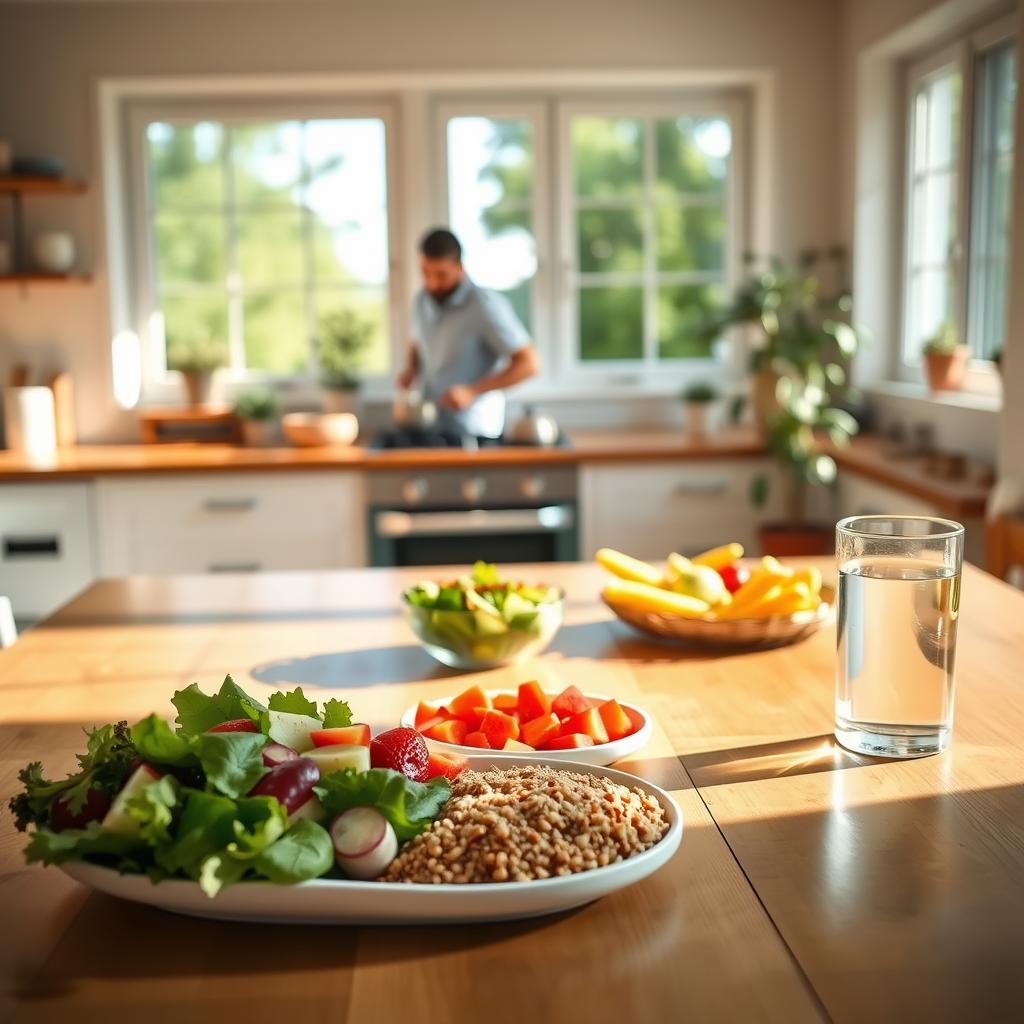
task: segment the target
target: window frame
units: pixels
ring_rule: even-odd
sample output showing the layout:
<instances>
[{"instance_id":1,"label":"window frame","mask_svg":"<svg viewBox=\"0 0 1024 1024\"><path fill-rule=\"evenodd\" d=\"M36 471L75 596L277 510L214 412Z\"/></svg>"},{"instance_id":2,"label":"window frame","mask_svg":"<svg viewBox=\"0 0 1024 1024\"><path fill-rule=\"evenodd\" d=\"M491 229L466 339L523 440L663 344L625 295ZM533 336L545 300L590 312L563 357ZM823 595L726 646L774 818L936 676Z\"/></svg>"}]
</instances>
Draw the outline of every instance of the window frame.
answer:
<instances>
[{"instance_id":1,"label":"window frame","mask_svg":"<svg viewBox=\"0 0 1024 1024\"><path fill-rule=\"evenodd\" d=\"M678 95L639 95L629 100L598 95L557 100L556 125L557 220L559 235L556 301L559 332L564 341L556 355L558 377L592 385L634 385L680 383L689 379L722 374L721 364L713 352L708 358L660 359L657 355L657 286L663 278L687 275L691 272L661 272L656 267L655 227L649 216L644 218L642 286L643 292L643 357L629 360L582 360L578 348L580 274L576 233L576 204L570 124L578 116L637 118L649 125L662 118L723 116L729 120L732 144L725 200L726 234L722 282L727 291L733 291L741 280L742 256L750 234L745 205L747 191L747 103L736 93L690 92ZM640 201L646 210L650 206L655 156L654 132L645 130L644 191ZM607 283L612 284L615 274L609 274Z\"/></svg>"},{"instance_id":2,"label":"window frame","mask_svg":"<svg viewBox=\"0 0 1024 1024\"><path fill-rule=\"evenodd\" d=\"M402 243L397 220L397 108L393 100L373 97L315 98L287 100L249 96L242 100L222 98L131 103L127 111L128 207L130 212L129 251L134 264L129 291L133 328L140 341L142 364L142 400L147 403L176 399L178 386L175 374L167 369L165 351L150 326L150 318L159 311L154 240L150 229L152 205L146 147L146 127L154 121L173 123L203 121L225 124L322 119L375 119L383 122L385 145L385 182L388 253L388 274L386 288L388 371L366 375L368 385L390 379L392 367L399 365L401 328L406 321L397 254ZM234 364L219 371L233 384L283 384L311 390L318 385L311 344L310 362L304 372L284 373L234 365L236 347L244 343L239 324L229 323L228 343ZM303 294L307 294L313 283L307 277L297 283Z\"/></svg>"},{"instance_id":3,"label":"window frame","mask_svg":"<svg viewBox=\"0 0 1024 1024\"><path fill-rule=\"evenodd\" d=\"M968 344L968 311L972 205L975 165L974 161L976 80L979 63L986 53L1016 39L1016 18L1011 15L999 19L962 36L905 67L903 108L902 235L900 243L900 280L899 331L893 355L894 375L897 380L919 382L923 360L921 351L908 353L911 250L914 242L912 216L914 175L911 160L914 144L914 104L920 84L944 68L955 67L961 76L961 101L959 135L956 146L957 200L957 234L952 262L954 319L961 338ZM964 390L994 394L998 389L998 374L994 361L976 356L972 349ZM1019 140L1014 138L1015 160L1019 149ZM1021 70L1018 66L1018 89Z\"/></svg>"},{"instance_id":4,"label":"window frame","mask_svg":"<svg viewBox=\"0 0 1024 1024\"><path fill-rule=\"evenodd\" d=\"M450 223L447 125L452 118L471 117L529 121L533 128L533 149L534 177L529 208L537 255L537 268L531 286L532 342L542 359L542 365L547 365L555 353L554 336L555 291L551 275L554 238L552 230L551 158L549 149L550 131L550 104L539 97L521 100L467 97L437 97L434 104L435 197L439 223Z\"/></svg>"}]
</instances>

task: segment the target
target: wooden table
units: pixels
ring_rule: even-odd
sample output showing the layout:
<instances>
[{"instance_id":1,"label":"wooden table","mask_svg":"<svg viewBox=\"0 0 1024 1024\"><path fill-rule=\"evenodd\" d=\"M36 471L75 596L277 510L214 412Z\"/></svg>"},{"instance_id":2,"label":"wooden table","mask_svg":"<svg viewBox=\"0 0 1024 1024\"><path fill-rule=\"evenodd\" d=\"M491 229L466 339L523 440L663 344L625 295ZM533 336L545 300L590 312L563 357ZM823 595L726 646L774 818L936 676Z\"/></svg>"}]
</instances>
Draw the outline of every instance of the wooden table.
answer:
<instances>
[{"instance_id":1,"label":"wooden table","mask_svg":"<svg viewBox=\"0 0 1024 1024\"><path fill-rule=\"evenodd\" d=\"M1024 1009L1024 704L1020 696L1020 663L1024 648L1024 597L972 568L965 577L955 740L947 754L913 762L869 761L838 750L831 739L833 631L794 647L744 656L682 655L639 639L610 618L596 598L600 577L590 566L545 566L529 572L567 586L567 622L548 654L524 668L457 677L426 659L396 614L395 593L421 570L101 582L0 656L0 791L7 798L19 766L40 756L53 771L71 768L83 725L168 709L170 691L194 680L213 687L228 670L257 694L297 684L320 697L339 693L376 726L390 725L413 698L448 694L473 678L497 688L535 675L553 689L569 683L639 701L657 716L656 737L631 768L673 791L687 819L682 847L668 867L630 890L574 912L532 922L444 928L292 928L198 922L88 893L56 870L21 865L22 842L7 817L0 832L0 1018L22 1021L281 1021L309 1022L472 1021L972 1021L1021 1020Z\"/></svg>"}]
</instances>

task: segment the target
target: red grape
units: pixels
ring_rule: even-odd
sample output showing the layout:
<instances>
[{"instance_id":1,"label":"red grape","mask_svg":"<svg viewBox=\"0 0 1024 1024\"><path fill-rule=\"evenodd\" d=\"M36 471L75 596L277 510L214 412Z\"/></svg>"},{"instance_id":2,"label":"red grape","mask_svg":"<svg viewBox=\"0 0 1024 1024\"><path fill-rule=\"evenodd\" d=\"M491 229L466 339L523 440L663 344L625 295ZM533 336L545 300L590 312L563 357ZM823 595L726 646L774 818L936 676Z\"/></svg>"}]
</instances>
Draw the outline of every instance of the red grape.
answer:
<instances>
[{"instance_id":1,"label":"red grape","mask_svg":"<svg viewBox=\"0 0 1024 1024\"><path fill-rule=\"evenodd\" d=\"M285 808L289 815L309 800L312 788L320 780L320 771L316 762L308 758L299 757L294 759L285 761L270 769L249 792L249 796L271 796L276 798Z\"/></svg>"}]
</instances>

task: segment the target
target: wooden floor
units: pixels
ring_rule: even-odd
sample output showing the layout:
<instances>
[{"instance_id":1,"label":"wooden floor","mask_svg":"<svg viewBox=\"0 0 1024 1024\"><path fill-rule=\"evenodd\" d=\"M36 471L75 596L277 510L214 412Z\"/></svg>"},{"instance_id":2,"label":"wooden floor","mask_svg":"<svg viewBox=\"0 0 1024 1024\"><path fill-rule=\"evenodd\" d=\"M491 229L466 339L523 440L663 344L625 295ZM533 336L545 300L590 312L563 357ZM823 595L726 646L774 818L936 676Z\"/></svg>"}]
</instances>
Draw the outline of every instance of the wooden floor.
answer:
<instances>
[{"instance_id":1,"label":"wooden floor","mask_svg":"<svg viewBox=\"0 0 1024 1024\"><path fill-rule=\"evenodd\" d=\"M567 587L567 621L549 652L528 666L458 677L427 659L397 614L396 593L422 570L103 582L0 655L0 796L6 799L24 762L41 758L53 772L71 768L83 725L169 710L170 692L193 680L214 687L228 670L256 695L299 684L319 697L338 693L376 727L392 725L410 701L447 695L475 680L495 689L533 677L552 690L569 684L626 698L650 709L657 722L654 739L638 760L619 765L670 788L685 811L683 846L670 864L644 883L578 911L538 921L464 928L293 928L199 922L89 894L54 869L26 868L8 816L0 836L0 1018L22 1021L382 1021L983 1021L1024 1019L1024 704L1019 693L1024 644L1024 597L972 568L964 579L955 742L945 755L913 762L868 761L839 750L831 739L834 630L786 649L731 657L684 654L646 642L612 620L597 598L601 574L588 566L544 566L525 573Z\"/></svg>"}]
</instances>

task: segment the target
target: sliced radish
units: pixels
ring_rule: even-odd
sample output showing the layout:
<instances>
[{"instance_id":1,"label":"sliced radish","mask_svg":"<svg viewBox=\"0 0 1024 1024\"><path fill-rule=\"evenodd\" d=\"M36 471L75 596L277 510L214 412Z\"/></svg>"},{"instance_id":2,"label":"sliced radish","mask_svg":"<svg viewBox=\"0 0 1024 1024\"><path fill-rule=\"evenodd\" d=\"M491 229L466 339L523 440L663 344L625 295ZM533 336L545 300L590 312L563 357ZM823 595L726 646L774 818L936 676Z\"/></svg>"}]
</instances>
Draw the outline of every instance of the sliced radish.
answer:
<instances>
[{"instance_id":1,"label":"sliced radish","mask_svg":"<svg viewBox=\"0 0 1024 1024\"><path fill-rule=\"evenodd\" d=\"M330 833L338 865L353 879L367 880L377 878L387 867L398 853L397 837L389 821L375 808L361 806L350 808L338 815L331 824Z\"/></svg>"},{"instance_id":2,"label":"sliced radish","mask_svg":"<svg viewBox=\"0 0 1024 1024\"><path fill-rule=\"evenodd\" d=\"M264 746L262 752L264 765L268 767L273 767L284 762L298 758L300 755L296 750L283 744L271 741Z\"/></svg>"}]
</instances>

